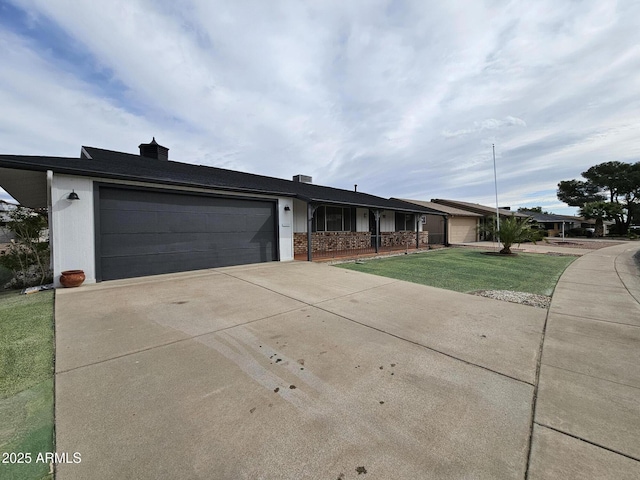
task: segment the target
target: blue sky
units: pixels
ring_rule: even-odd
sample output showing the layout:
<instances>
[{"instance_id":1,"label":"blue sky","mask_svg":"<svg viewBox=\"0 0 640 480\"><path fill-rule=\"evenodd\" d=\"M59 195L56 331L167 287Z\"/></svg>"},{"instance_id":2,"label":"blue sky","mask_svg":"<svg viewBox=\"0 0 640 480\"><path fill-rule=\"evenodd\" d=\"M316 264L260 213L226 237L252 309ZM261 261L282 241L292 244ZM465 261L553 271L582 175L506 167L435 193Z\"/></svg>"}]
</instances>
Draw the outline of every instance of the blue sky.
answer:
<instances>
[{"instance_id":1,"label":"blue sky","mask_svg":"<svg viewBox=\"0 0 640 480\"><path fill-rule=\"evenodd\" d=\"M0 152L8 154L79 156L81 144L137 154L137 145L155 138L170 149L170 159L286 178L299 173L312 175L315 183L363 191L381 196L422 199L449 198L493 205L494 199L492 144L496 146L499 202L513 207L538 205L557 213L574 213L555 198L557 182L577 177L591 165L611 160L640 161L640 1L434 1L368 0L303 2L297 1L156 1L0 0Z\"/></svg>"}]
</instances>

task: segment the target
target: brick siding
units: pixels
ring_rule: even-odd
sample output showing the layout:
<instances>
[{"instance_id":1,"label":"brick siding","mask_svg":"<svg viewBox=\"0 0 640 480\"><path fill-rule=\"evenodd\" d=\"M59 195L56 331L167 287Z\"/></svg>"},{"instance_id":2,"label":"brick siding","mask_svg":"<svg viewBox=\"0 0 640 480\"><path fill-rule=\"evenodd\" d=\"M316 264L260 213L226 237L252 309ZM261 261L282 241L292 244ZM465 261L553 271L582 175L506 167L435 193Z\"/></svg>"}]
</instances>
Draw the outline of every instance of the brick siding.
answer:
<instances>
[{"instance_id":1,"label":"brick siding","mask_svg":"<svg viewBox=\"0 0 640 480\"><path fill-rule=\"evenodd\" d=\"M349 250L362 249L371 247L371 232L314 232L312 235L312 252L331 252ZM381 232L381 247L400 247L408 245L410 248L415 247L416 237L416 232L406 231L400 232ZM303 254L307 253L307 233L294 233L294 254ZM427 247L428 241L428 232L419 232L419 245Z\"/></svg>"}]
</instances>

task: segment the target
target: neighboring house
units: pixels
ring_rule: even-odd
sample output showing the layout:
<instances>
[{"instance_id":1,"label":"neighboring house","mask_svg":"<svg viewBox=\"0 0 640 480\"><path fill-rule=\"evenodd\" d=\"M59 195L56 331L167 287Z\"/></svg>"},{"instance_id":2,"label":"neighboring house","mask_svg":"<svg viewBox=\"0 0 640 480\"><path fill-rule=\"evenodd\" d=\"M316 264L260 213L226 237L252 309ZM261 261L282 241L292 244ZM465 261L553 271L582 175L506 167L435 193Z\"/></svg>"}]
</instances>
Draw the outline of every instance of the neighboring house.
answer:
<instances>
[{"instance_id":1,"label":"neighboring house","mask_svg":"<svg viewBox=\"0 0 640 480\"><path fill-rule=\"evenodd\" d=\"M3 200L0 200L0 243L7 243L14 239L15 237L14 233L7 228L7 224L10 220L9 213L13 210L17 208L17 205L9 203Z\"/></svg>"},{"instance_id":2,"label":"neighboring house","mask_svg":"<svg viewBox=\"0 0 640 480\"><path fill-rule=\"evenodd\" d=\"M10 212L11 212L17 208L17 205L7 202L3 200L0 200L0 226L3 227L10 221L10 215L9 217Z\"/></svg>"},{"instance_id":3,"label":"neighboring house","mask_svg":"<svg viewBox=\"0 0 640 480\"><path fill-rule=\"evenodd\" d=\"M582 217L570 217L575 219L574 228L580 228L586 231L587 236L592 236L595 231L596 221L595 219L586 219ZM603 236L609 234L609 229L615 225L615 221L603 220Z\"/></svg>"},{"instance_id":4,"label":"neighboring house","mask_svg":"<svg viewBox=\"0 0 640 480\"><path fill-rule=\"evenodd\" d=\"M568 235L571 228L580 228L580 220L575 217L528 211L523 211L522 213L527 215L539 225L542 230L546 231L549 237L564 236Z\"/></svg>"},{"instance_id":5,"label":"neighboring house","mask_svg":"<svg viewBox=\"0 0 640 480\"><path fill-rule=\"evenodd\" d=\"M431 214L424 215L423 228L429 232L430 243L455 244L473 242L478 241L480 221L484 216L474 212L432 202L407 199L400 199L400 200L429 208L440 213L439 215Z\"/></svg>"},{"instance_id":6,"label":"neighboring house","mask_svg":"<svg viewBox=\"0 0 640 480\"><path fill-rule=\"evenodd\" d=\"M447 221L452 224L445 229L444 224L439 224L440 220L428 215L426 228L430 236L433 229L437 232L446 232L448 236L444 243L462 243L475 242L488 239L488 235L483 228L486 223L492 221L496 215L496 207L488 207L478 203L462 202L455 200L447 200L439 198L434 198L429 202L417 200L405 200L425 207L434 209L440 213L447 215ZM522 217L526 216L506 208L499 208L498 212L501 218L513 216Z\"/></svg>"},{"instance_id":7,"label":"neighboring house","mask_svg":"<svg viewBox=\"0 0 640 480\"><path fill-rule=\"evenodd\" d=\"M422 206L362 193L306 183L303 175L293 181L223 169L168 161L168 150L154 141L140 145L140 155L82 146L80 158L0 155L0 185L21 204L33 208L48 207L54 278L57 285L61 271L72 269L84 269L87 282L125 278L261 262L293 260L296 254L312 259L314 253L340 249L377 248L396 246L415 247L427 245L428 232L422 230L421 215L435 212Z\"/></svg>"},{"instance_id":8,"label":"neighboring house","mask_svg":"<svg viewBox=\"0 0 640 480\"><path fill-rule=\"evenodd\" d=\"M496 208L474 203L443 199L432 199L431 202L446 207L456 208L457 209L468 213L472 213L480 215L478 226L478 240L489 240L490 235L484 231L484 226L489 222L494 221L496 214ZM523 217L528 216L503 207L498 209L499 218L504 218L512 216Z\"/></svg>"}]
</instances>

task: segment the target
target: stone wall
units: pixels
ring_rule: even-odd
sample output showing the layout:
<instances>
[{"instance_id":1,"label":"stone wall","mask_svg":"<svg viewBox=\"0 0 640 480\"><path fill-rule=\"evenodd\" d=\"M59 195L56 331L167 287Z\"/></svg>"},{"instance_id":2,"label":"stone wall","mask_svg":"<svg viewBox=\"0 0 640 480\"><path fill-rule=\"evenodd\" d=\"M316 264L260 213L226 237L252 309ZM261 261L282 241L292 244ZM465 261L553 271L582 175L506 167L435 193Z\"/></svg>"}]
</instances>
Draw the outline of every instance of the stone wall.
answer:
<instances>
[{"instance_id":1,"label":"stone wall","mask_svg":"<svg viewBox=\"0 0 640 480\"><path fill-rule=\"evenodd\" d=\"M371 246L371 234L368 232L314 232L312 235L312 252L331 252L343 250L347 250L367 248ZM294 233L294 254L300 254L307 253L307 233Z\"/></svg>"},{"instance_id":2,"label":"stone wall","mask_svg":"<svg viewBox=\"0 0 640 480\"><path fill-rule=\"evenodd\" d=\"M312 252L331 252L372 248L371 237L371 232L314 232L312 235ZM414 248L416 240L416 232L406 231L401 232L381 232L381 247L405 247ZM294 233L294 254L307 254L307 233ZM419 232L419 243L420 247L426 247L428 243L428 232Z\"/></svg>"}]
</instances>

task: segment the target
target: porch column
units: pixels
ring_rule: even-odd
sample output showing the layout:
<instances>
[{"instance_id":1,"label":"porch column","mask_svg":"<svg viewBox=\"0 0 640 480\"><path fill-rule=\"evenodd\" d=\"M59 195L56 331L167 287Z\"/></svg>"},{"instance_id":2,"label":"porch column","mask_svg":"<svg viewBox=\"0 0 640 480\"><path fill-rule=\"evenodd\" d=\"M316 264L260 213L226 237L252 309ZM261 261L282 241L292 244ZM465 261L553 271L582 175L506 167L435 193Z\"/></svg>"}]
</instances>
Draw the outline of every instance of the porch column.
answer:
<instances>
[{"instance_id":1,"label":"porch column","mask_svg":"<svg viewBox=\"0 0 640 480\"><path fill-rule=\"evenodd\" d=\"M416 220L415 226L416 234L416 249L419 249L420 245L420 233L419 229L420 219L420 215L418 214L414 214L414 216Z\"/></svg>"},{"instance_id":2,"label":"porch column","mask_svg":"<svg viewBox=\"0 0 640 480\"><path fill-rule=\"evenodd\" d=\"M374 213L376 227L375 230L375 250L376 254L379 253L380 233L380 210L375 210Z\"/></svg>"},{"instance_id":3,"label":"porch column","mask_svg":"<svg viewBox=\"0 0 640 480\"><path fill-rule=\"evenodd\" d=\"M443 214L444 224L444 237L443 241L445 246L448 247L449 245L448 239L449 235L448 236L449 224L449 220L448 216L444 215ZM477 237L477 232L476 234L476 239Z\"/></svg>"},{"instance_id":4,"label":"porch column","mask_svg":"<svg viewBox=\"0 0 640 480\"><path fill-rule=\"evenodd\" d=\"M308 249L307 255L307 259L310 263L312 260L312 227L314 214L317 207L313 205L310 201L307 205L307 251Z\"/></svg>"}]
</instances>

